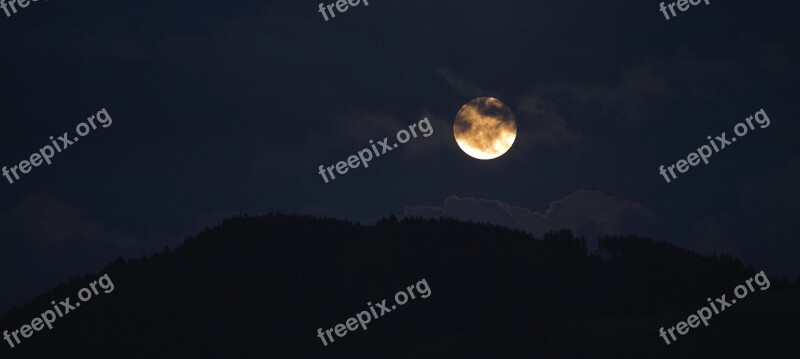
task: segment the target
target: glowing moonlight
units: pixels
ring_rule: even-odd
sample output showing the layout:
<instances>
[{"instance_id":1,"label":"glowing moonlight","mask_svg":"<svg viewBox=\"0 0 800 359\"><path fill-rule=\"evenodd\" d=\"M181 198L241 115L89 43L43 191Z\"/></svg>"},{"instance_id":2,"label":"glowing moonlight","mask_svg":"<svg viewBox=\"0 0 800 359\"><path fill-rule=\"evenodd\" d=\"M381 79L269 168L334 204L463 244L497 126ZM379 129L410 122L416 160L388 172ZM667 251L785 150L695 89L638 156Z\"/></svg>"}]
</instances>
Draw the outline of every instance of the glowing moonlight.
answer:
<instances>
[{"instance_id":1,"label":"glowing moonlight","mask_svg":"<svg viewBox=\"0 0 800 359\"><path fill-rule=\"evenodd\" d=\"M515 117L509 108L499 100L491 97L482 97L474 99L462 106L455 118L453 128L456 141L461 149L469 156L482 160L488 160L496 158L507 152L515 141L517 130Z\"/></svg>"}]
</instances>

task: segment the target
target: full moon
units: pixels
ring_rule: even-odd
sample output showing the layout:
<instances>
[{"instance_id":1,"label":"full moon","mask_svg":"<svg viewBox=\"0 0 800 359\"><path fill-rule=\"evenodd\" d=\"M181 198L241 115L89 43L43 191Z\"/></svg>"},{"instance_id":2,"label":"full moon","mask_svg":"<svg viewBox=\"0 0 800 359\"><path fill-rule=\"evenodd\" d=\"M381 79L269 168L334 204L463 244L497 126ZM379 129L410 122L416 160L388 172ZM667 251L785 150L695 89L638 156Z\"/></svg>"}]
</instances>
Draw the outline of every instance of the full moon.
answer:
<instances>
[{"instance_id":1,"label":"full moon","mask_svg":"<svg viewBox=\"0 0 800 359\"><path fill-rule=\"evenodd\" d=\"M473 99L461 107L456 116L453 128L455 139L461 149L468 155L477 159L484 160L495 159L508 151L515 141L517 130L515 117L509 108L500 100L490 97L482 97Z\"/></svg>"}]
</instances>

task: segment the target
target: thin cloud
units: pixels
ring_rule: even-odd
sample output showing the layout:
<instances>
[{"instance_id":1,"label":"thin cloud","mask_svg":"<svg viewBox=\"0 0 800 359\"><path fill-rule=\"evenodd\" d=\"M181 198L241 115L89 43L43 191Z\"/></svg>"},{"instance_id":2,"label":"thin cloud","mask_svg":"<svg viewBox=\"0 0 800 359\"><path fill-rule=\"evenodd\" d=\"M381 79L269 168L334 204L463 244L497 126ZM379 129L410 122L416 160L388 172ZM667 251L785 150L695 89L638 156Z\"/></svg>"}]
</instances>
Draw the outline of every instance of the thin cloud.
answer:
<instances>
[{"instance_id":1,"label":"thin cloud","mask_svg":"<svg viewBox=\"0 0 800 359\"><path fill-rule=\"evenodd\" d=\"M445 67L440 66L436 68L435 73L444 79L445 82L455 91L459 94L465 96L472 98L488 96L490 94L477 84L458 74Z\"/></svg>"},{"instance_id":2,"label":"thin cloud","mask_svg":"<svg viewBox=\"0 0 800 359\"><path fill-rule=\"evenodd\" d=\"M578 190L557 201L552 202L544 213L538 212L522 207L514 207L501 201L454 196L447 197L443 207L431 206L407 206L404 210L404 216L410 217L433 218L450 217L462 220L469 220L500 225L525 231L539 237L548 232L563 229L571 229L575 234L592 239L605 235L647 234L653 230L656 221L655 214L635 201L620 199L595 191Z\"/></svg>"}]
</instances>

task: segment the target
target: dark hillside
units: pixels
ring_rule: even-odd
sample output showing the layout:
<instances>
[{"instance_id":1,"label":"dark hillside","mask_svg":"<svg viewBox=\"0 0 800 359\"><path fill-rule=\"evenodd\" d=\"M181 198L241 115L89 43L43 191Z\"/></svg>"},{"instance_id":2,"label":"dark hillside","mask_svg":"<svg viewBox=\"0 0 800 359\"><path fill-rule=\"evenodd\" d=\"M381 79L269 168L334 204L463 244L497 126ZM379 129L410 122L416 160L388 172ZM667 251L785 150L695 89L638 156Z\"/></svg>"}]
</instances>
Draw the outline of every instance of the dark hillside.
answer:
<instances>
[{"instance_id":1,"label":"dark hillside","mask_svg":"<svg viewBox=\"0 0 800 359\"><path fill-rule=\"evenodd\" d=\"M771 278L769 290L756 290L731 307L668 346L659 336L659 327L672 327L723 293L732 298L734 288L759 271L729 257L703 257L669 244L636 237L603 238L599 254L586 254L586 243L565 230L539 238L495 226L446 220L384 219L371 228L334 220L282 215L231 218L176 247L143 259L112 262L105 271L60 286L0 318L0 330L16 330L52 306L48 302L76 296L77 291L106 272L116 287L112 293L98 296L54 323L54 330L42 330L12 349L4 342L1 358L530 358L796 358L800 344L800 289L785 279ZM368 324L368 329L351 332L325 347L317 336L317 328L327 330L368 308L367 303L393 302L394 294L425 278L432 294L427 298L419 297Z\"/></svg>"}]
</instances>

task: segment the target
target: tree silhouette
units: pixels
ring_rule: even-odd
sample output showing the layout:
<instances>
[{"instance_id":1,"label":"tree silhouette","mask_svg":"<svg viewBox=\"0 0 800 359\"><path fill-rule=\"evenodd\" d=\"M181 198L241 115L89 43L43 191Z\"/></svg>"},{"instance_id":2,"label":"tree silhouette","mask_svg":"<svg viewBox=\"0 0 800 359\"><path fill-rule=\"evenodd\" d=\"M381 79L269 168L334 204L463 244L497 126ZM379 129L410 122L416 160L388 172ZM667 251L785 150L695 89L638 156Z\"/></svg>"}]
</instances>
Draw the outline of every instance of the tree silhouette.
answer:
<instances>
[{"instance_id":1,"label":"tree silhouette","mask_svg":"<svg viewBox=\"0 0 800 359\"><path fill-rule=\"evenodd\" d=\"M755 292L710 320L710 326L694 329L669 346L658 336L658 328L674 326L721 294L732 296L733 289L755 274L756 270L727 255L702 256L670 244L634 236L601 237L598 252L588 253L585 238L576 238L568 229L545 234L541 240L517 230L450 219L383 218L370 227L339 220L272 214L260 217L239 215L186 240L182 245L138 259L119 258L98 274L87 275L62 284L0 318L0 330L16 330L51 307L50 301L71 297L102 273L108 273L116 287L114 293L99 295L54 323L54 329L37 332L12 350L5 344L0 357L161 358L185 357L264 358L668 358L775 358L797 354L800 329L800 287L784 278L773 278L769 290ZM416 299L369 324L368 330L354 331L325 347L316 335L317 328L329 329L368 308L367 302L392 301L395 293L425 277L433 293L427 299Z\"/></svg>"}]
</instances>

